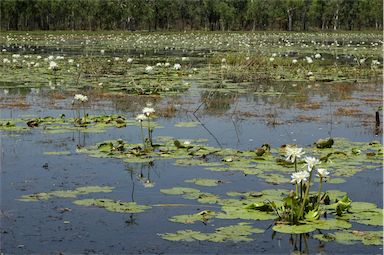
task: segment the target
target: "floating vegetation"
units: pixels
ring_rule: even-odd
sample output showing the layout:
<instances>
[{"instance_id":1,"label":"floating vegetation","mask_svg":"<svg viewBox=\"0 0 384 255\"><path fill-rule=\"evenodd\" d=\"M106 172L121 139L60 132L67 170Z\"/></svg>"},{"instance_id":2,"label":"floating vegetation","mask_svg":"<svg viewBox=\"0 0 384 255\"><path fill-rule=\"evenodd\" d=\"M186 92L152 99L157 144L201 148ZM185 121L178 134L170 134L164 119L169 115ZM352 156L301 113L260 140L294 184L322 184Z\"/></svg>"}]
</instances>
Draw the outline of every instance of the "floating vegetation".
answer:
<instances>
[{"instance_id":1,"label":"floating vegetation","mask_svg":"<svg viewBox=\"0 0 384 255\"><path fill-rule=\"evenodd\" d=\"M195 127L201 124L198 122L194 122L194 121L192 122L179 122L175 124L175 127L181 127L190 128Z\"/></svg>"},{"instance_id":2,"label":"floating vegetation","mask_svg":"<svg viewBox=\"0 0 384 255\"><path fill-rule=\"evenodd\" d=\"M180 215L174 216L170 218L170 221L179 223L188 224L192 224L196 222L196 221L200 221L205 223L207 222L217 214L213 211L207 210L205 210L198 213L189 215Z\"/></svg>"},{"instance_id":3,"label":"floating vegetation","mask_svg":"<svg viewBox=\"0 0 384 255\"><path fill-rule=\"evenodd\" d=\"M285 161L284 152L282 149L271 148L265 153L259 154L257 149L250 151L243 151L226 148L220 148L209 146L202 144L198 141L180 140L169 137L159 137L158 139L154 138L155 141L151 150L144 151L142 145L138 144L129 144L124 141L105 141L89 147L78 149L78 153L85 153L95 157L105 157L118 158L128 162L147 162L164 159L176 159L175 164L182 166L200 166L212 171L240 171L248 175L255 175L269 183L274 184L288 183L290 179L290 175L294 167L292 163ZM382 153L382 144L375 142L368 143L356 142L352 142L342 138L333 138L334 143L331 148L326 148L318 149L315 145L310 148L305 148L306 151L319 158L322 167L327 168L332 175L329 179L328 184L338 184L344 182L345 178L367 169L375 169L381 167ZM306 162L298 160L297 165L301 167ZM116 148L120 146L123 151ZM355 153L358 147L359 153Z\"/></svg>"},{"instance_id":4,"label":"floating vegetation","mask_svg":"<svg viewBox=\"0 0 384 255\"><path fill-rule=\"evenodd\" d=\"M383 235L382 231L371 231L351 230L342 230L344 231L340 231L333 233L319 234L315 234L314 237L315 238L322 241L327 242L335 241L342 244L347 245L352 245L360 242L365 245L383 245Z\"/></svg>"},{"instance_id":5,"label":"floating vegetation","mask_svg":"<svg viewBox=\"0 0 384 255\"><path fill-rule=\"evenodd\" d=\"M73 203L77 205L84 206L94 206L106 209L107 211L123 213L139 213L143 212L147 209L151 208L152 207L144 205L139 205L134 202L127 202L117 201L109 199L84 199L80 200L75 200Z\"/></svg>"},{"instance_id":6,"label":"floating vegetation","mask_svg":"<svg viewBox=\"0 0 384 255\"><path fill-rule=\"evenodd\" d=\"M333 219L325 219L327 220L321 219L323 220L309 221L305 221L298 225L278 224L274 225L272 229L277 232L291 234L299 234L312 232L316 230L316 229L323 230L332 230L347 229L352 227L353 226L349 223L343 220Z\"/></svg>"},{"instance_id":7,"label":"floating vegetation","mask_svg":"<svg viewBox=\"0 0 384 255\"><path fill-rule=\"evenodd\" d=\"M45 84L53 90L64 89L79 89L86 87L137 95L170 95L187 92L191 85L188 81L191 76L198 80L214 79L214 86L223 85L216 90L221 92L235 91L241 93L249 93L247 86L255 80L339 82L338 81L359 82L382 76L381 38L379 33L359 34L342 32L334 33L275 33L216 33L194 32L193 36L182 33L153 34L141 33L94 33L88 34L86 47L70 44L76 38L83 37L82 32L69 35L56 35L41 33L29 34L27 40L18 34L10 32L4 37L12 48L21 50L16 59L14 52L3 51L1 55L0 81L5 82L19 81L28 87L37 84ZM49 47L64 51L77 51L69 59L65 53L61 56L42 56L35 49L44 50ZM145 60L133 58L125 53L135 51L139 48L147 55ZM172 54L182 48L184 55L187 51L190 57L180 63ZM280 95L282 91L263 90L252 92L261 95ZM107 50L99 55L101 44ZM116 53L117 47L121 56L117 57L110 53Z\"/></svg>"},{"instance_id":8,"label":"floating vegetation","mask_svg":"<svg viewBox=\"0 0 384 255\"><path fill-rule=\"evenodd\" d=\"M242 222L235 225L230 226L217 228L214 233L202 233L198 231L188 230L182 230L175 233L171 233L159 234L163 239L171 241L185 241L189 242L196 241L222 242L243 242L252 241L253 239L248 237L255 233L263 233L264 230L257 228L253 228L248 224L250 223Z\"/></svg>"},{"instance_id":9,"label":"floating vegetation","mask_svg":"<svg viewBox=\"0 0 384 255\"><path fill-rule=\"evenodd\" d=\"M186 180L184 181L187 183L193 183L200 186L216 186L221 183L223 183L223 181L212 179L195 178L194 179Z\"/></svg>"},{"instance_id":10,"label":"floating vegetation","mask_svg":"<svg viewBox=\"0 0 384 255\"><path fill-rule=\"evenodd\" d=\"M30 118L27 119L21 118L10 120L4 119L0 119L0 131L13 131L15 132L26 131L34 129L39 129L48 134L58 134L77 131L86 133L93 132L104 132L108 128L122 128L128 126L136 126L140 124L133 120L129 120L122 116L118 115L105 115L93 116L86 114L80 118L68 118L63 115L56 117L48 116L44 117ZM152 120L151 124L152 128L160 128L162 127Z\"/></svg>"},{"instance_id":11,"label":"floating vegetation","mask_svg":"<svg viewBox=\"0 0 384 255\"><path fill-rule=\"evenodd\" d=\"M47 155L69 155L72 153L69 151L51 151L49 152L45 152L42 154Z\"/></svg>"},{"instance_id":12,"label":"floating vegetation","mask_svg":"<svg viewBox=\"0 0 384 255\"><path fill-rule=\"evenodd\" d=\"M53 198L75 198L80 195L83 195L93 193L104 193L113 192L111 191L115 188L107 186L99 187L101 186L99 186L87 186L83 187L80 187L73 190L61 190L49 192L45 192L37 193L29 195L24 195L22 196L17 200L22 201L26 201L24 202L32 201L47 200Z\"/></svg>"}]
</instances>

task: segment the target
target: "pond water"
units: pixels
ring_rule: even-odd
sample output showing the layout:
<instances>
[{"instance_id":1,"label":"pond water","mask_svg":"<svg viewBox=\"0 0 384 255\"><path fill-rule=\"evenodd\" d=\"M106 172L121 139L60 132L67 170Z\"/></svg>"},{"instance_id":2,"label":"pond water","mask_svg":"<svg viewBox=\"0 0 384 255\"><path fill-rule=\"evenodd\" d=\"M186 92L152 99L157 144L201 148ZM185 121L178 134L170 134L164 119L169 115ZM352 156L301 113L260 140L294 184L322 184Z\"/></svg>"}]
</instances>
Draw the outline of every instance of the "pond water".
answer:
<instances>
[{"instance_id":1,"label":"pond water","mask_svg":"<svg viewBox=\"0 0 384 255\"><path fill-rule=\"evenodd\" d=\"M310 253L333 254L349 253L358 254L382 254L382 245L365 245L360 242L346 245L336 242L326 242L315 239L314 235L324 231L298 235L277 233L272 230L273 220L215 219L187 224L171 222L170 218L176 215L195 214L205 210L220 212L221 206L215 203L201 203L195 199L187 199L183 196L166 194L163 190L178 187L192 188L225 198L228 192L260 192L267 189L293 189L287 172L283 176L285 180L272 181L258 174L247 174L242 171L213 171L202 165L177 164L177 159L154 160L149 162L137 163L106 157L92 157L80 150L108 140L122 139L128 143L141 144L141 130L139 125L129 125L122 127L108 126L98 131L86 128L54 132L48 127L28 128L25 121L33 118L50 116L57 118L65 113L65 118L73 118L85 111L91 116L116 114L132 121L149 102L156 111L155 126L153 133L154 141L159 143L167 136L182 141L199 139L199 143L219 149L230 148L242 151L251 151L265 143L276 149L285 144L296 144L309 152L318 139L330 137L365 143L381 140L381 127L376 126L375 113L382 104L382 82L374 80L368 83L350 82L327 83L308 81L271 81L255 80L238 91L234 89L216 90L209 86L207 80L221 80L216 77L194 77L183 76L181 80L191 84L187 91L166 95L136 95L112 92L108 89L92 87L77 91L72 87L60 89L59 84L53 88L40 83L17 81L2 81L0 91L1 120L13 120L25 129L17 131L1 129L1 251L5 254L185 254L249 254L254 253L281 254L300 251ZM376 204L379 209L383 207L383 176L382 165L376 161L372 166L350 175L341 176L345 183L325 183L325 188L347 192L352 201L362 201ZM240 222L246 222L265 231L248 236L253 240L247 242L177 241L166 241L161 235L187 229L211 234L221 227L235 225ZM76 199L101 198L152 206L140 213L123 213L109 211L97 206L83 206L73 203ZM62 190L73 190L87 186L113 187L112 192L80 194L76 197L52 197L35 201L19 201L22 196L38 193ZM79 92L86 94L90 100L79 110L72 105L73 95ZM201 186L187 181L196 178L218 179L217 186ZM352 228L361 231L382 231L382 226L365 225L353 222ZM66 51L66 58L75 57L79 52ZM195 65L206 67L203 59L197 58ZM152 62L151 57L141 59L140 64ZM176 52L175 57L185 56Z\"/></svg>"}]
</instances>

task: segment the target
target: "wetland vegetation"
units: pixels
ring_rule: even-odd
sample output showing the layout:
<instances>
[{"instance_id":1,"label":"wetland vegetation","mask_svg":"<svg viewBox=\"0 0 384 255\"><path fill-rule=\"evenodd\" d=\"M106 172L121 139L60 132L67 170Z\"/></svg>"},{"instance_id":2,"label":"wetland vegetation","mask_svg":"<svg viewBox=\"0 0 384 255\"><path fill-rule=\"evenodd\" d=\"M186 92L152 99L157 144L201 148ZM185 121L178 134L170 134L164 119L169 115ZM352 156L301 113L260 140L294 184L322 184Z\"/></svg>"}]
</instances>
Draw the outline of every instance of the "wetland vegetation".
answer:
<instances>
[{"instance_id":1,"label":"wetland vegetation","mask_svg":"<svg viewBox=\"0 0 384 255\"><path fill-rule=\"evenodd\" d=\"M374 32L188 32L87 32L59 31L37 32L1 32L0 75L0 132L2 143L1 252L21 254L30 253L181 253L287 253L381 253L383 241L382 165L383 155L381 115L382 103L382 34Z\"/></svg>"}]
</instances>

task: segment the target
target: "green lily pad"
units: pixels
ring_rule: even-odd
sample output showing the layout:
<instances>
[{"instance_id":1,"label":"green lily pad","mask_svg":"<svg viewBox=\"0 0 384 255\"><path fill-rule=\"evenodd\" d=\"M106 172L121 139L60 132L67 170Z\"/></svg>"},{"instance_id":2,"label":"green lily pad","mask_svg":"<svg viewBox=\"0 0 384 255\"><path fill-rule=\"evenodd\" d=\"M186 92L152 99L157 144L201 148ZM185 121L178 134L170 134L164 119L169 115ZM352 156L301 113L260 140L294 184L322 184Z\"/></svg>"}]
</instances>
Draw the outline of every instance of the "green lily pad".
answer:
<instances>
[{"instance_id":1,"label":"green lily pad","mask_svg":"<svg viewBox=\"0 0 384 255\"><path fill-rule=\"evenodd\" d=\"M248 209L242 204L236 206L230 205L225 205L221 207L222 212L217 214L215 218L222 219L233 219L254 220L272 220L277 218L277 215L267 212L256 210Z\"/></svg>"},{"instance_id":2,"label":"green lily pad","mask_svg":"<svg viewBox=\"0 0 384 255\"><path fill-rule=\"evenodd\" d=\"M186 194L182 196L186 199L196 200L201 203L214 204L218 203L220 201L220 197L217 195L206 192L191 192Z\"/></svg>"},{"instance_id":3,"label":"green lily pad","mask_svg":"<svg viewBox=\"0 0 384 255\"><path fill-rule=\"evenodd\" d=\"M100 192L106 193L111 192L115 188L107 186L102 187L98 186L84 186L86 187L81 187L77 188L74 190L62 190L49 192L45 192L37 193L29 195L24 195L22 196L17 200L22 201L32 201L47 200L55 197L62 198L74 198L80 195L94 193L102 193Z\"/></svg>"},{"instance_id":4,"label":"green lily pad","mask_svg":"<svg viewBox=\"0 0 384 255\"><path fill-rule=\"evenodd\" d=\"M127 202L117 201L109 199L85 199L81 200L77 200L73 202L74 204L84 206L94 206L98 207L103 208L109 211L123 213L139 213L143 212L147 209L151 208L151 206L139 205L134 202Z\"/></svg>"},{"instance_id":5,"label":"green lily pad","mask_svg":"<svg viewBox=\"0 0 384 255\"><path fill-rule=\"evenodd\" d=\"M280 174L267 173L265 174L259 174L258 177L263 178L267 183L276 184L289 183L289 178L284 176Z\"/></svg>"},{"instance_id":6,"label":"green lily pad","mask_svg":"<svg viewBox=\"0 0 384 255\"><path fill-rule=\"evenodd\" d=\"M170 221L175 222L186 224L191 224L197 222L195 221L199 221L206 222L210 220L210 219L215 217L216 213L214 211L206 210L205 210L198 213L189 215L180 215L174 216L170 218Z\"/></svg>"},{"instance_id":7,"label":"green lily pad","mask_svg":"<svg viewBox=\"0 0 384 255\"><path fill-rule=\"evenodd\" d=\"M251 227L248 223L242 222L235 225L230 226L217 228L215 232L211 233L207 233L205 234L198 231L186 230L177 231L176 233L171 233L159 234L163 239L171 241L188 241L186 242L197 241L224 242L230 242L253 241L249 236L255 233L263 233L264 230L256 228Z\"/></svg>"},{"instance_id":8,"label":"green lily pad","mask_svg":"<svg viewBox=\"0 0 384 255\"><path fill-rule=\"evenodd\" d=\"M305 224L310 224L316 227L316 229L327 230L332 230L347 229L352 227L352 225L348 222L344 220L332 219L322 219L318 220L315 220Z\"/></svg>"},{"instance_id":9,"label":"green lily pad","mask_svg":"<svg viewBox=\"0 0 384 255\"><path fill-rule=\"evenodd\" d=\"M335 241L342 244L347 245L352 245L358 242L360 242L365 245L383 245L383 236L382 231L370 231L348 230L344 230L346 231L341 231L333 233L321 234L316 234L315 233L314 238L327 242L331 241Z\"/></svg>"},{"instance_id":10,"label":"green lily pad","mask_svg":"<svg viewBox=\"0 0 384 255\"><path fill-rule=\"evenodd\" d=\"M185 127L189 128L198 126L199 125L201 124L199 122L195 122L191 121L193 122L180 122L175 124L175 127Z\"/></svg>"},{"instance_id":11,"label":"green lily pad","mask_svg":"<svg viewBox=\"0 0 384 255\"><path fill-rule=\"evenodd\" d=\"M179 195L195 193L199 193L200 191L197 189L181 187L173 187L175 188L165 189L160 189L160 193L161 192L165 194L174 195Z\"/></svg>"},{"instance_id":12,"label":"green lily pad","mask_svg":"<svg viewBox=\"0 0 384 255\"><path fill-rule=\"evenodd\" d=\"M222 181L214 179L209 179L197 178L193 178L195 179L185 180L186 183L193 183L200 186L216 186L220 183L222 183Z\"/></svg>"},{"instance_id":13,"label":"green lily pad","mask_svg":"<svg viewBox=\"0 0 384 255\"><path fill-rule=\"evenodd\" d=\"M308 233L312 232L316 230L316 226L315 226L311 224L293 225L281 224L280 224L273 226L273 228L272 229L277 232L289 234L299 234Z\"/></svg>"},{"instance_id":14,"label":"green lily pad","mask_svg":"<svg viewBox=\"0 0 384 255\"><path fill-rule=\"evenodd\" d=\"M44 155L69 155L72 153L69 151L53 151L49 152L44 152Z\"/></svg>"},{"instance_id":15,"label":"green lily pad","mask_svg":"<svg viewBox=\"0 0 384 255\"><path fill-rule=\"evenodd\" d=\"M207 239L207 235L202 233L198 231L188 230L180 230L175 233L171 233L159 234L163 239L171 241L183 241L190 242L198 240L199 241L203 241Z\"/></svg>"}]
</instances>

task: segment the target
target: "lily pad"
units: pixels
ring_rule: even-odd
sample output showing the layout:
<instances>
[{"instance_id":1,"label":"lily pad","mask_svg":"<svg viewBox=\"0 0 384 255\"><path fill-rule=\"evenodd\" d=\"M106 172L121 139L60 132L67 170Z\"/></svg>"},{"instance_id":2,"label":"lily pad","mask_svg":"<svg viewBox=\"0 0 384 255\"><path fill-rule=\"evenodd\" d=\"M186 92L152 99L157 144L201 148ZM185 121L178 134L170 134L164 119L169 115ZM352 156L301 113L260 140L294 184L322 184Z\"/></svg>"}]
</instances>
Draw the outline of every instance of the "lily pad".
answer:
<instances>
[{"instance_id":1,"label":"lily pad","mask_svg":"<svg viewBox=\"0 0 384 255\"><path fill-rule=\"evenodd\" d=\"M332 230L347 229L352 227L352 225L348 222L344 220L332 219L323 219L319 220L315 220L305 224L310 224L316 227L316 229L327 230Z\"/></svg>"},{"instance_id":2,"label":"lily pad","mask_svg":"<svg viewBox=\"0 0 384 255\"><path fill-rule=\"evenodd\" d=\"M191 121L193 122L180 122L175 124L175 127L183 127L190 128L195 127L201 124L199 122L195 122Z\"/></svg>"},{"instance_id":3,"label":"lily pad","mask_svg":"<svg viewBox=\"0 0 384 255\"><path fill-rule=\"evenodd\" d=\"M215 211L205 210L198 213L189 215L180 215L174 216L170 218L170 221L175 222L186 224L191 224L196 222L197 221L207 222L208 221L216 215Z\"/></svg>"},{"instance_id":4,"label":"lily pad","mask_svg":"<svg viewBox=\"0 0 384 255\"><path fill-rule=\"evenodd\" d=\"M360 242L364 244L365 245L383 245L383 238L382 231L370 231L348 230L344 230L346 231L341 231L333 233L321 234L316 234L315 233L314 238L327 242L331 241L335 241L342 244L347 245L352 245L358 242Z\"/></svg>"},{"instance_id":5,"label":"lily pad","mask_svg":"<svg viewBox=\"0 0 384 255\"><path fill-rule=\"evenodd\" d=\"M277 232L289 234L299 234L308 233L312 232L316 230L316 228L315 226L311 224L293 225L281 224L280 224L273 226L273 228L272 229Z\"/></svg>"},{"instance_id":6,"label":"lily pad","mask_svg":"<svg viewBox=\"0 0 384 255\"><path fill-rule=\"evenodd\" d=\"M264 230L256 228L251 227L248 223L242 222L235 225L230 226L217 228L215 232L211 233L207 233L205 234L198 231L188 230L182 230L175 233L171 233L159 234L163 239L171 241L185 241L189 242L194 241L199 241L222 242L231 242L252 241L251 235L255 233L263 233Z\"/></svg>"},{"instance_id":7,"label":"lily pad","mask_svg":"<svg viewBox=\"0 0 384 255\"><path fill-rule=\"evenodd\" d=\"M275 214L267 212L256 210L248 209L243 206L245 205L232 206L234 205L225 205L221 208L223 212L217 214L216 218L221 219L233 219L254 220L272 220L278 218Z\"/></svg>"},{"instance_id":8,"label":"lily pad","mask_svg":"<svg viewBox=\"0 0 384 255\"><path fill-rule=\"evenodd\" d=\"M209 179L197 178L193 178L195 179L185 180L186 183L193 183L200 186L216 186L220 183L222 183L222 181L214 179Z\"/></svg>"},{"instance_id":9,"label":"lily pad","mask_svg":"<svg viewBox=\"0 0 384 255\"><path fill-rule=\"evenodd\" d=\"M72 153L69 151L53 151L49 152L44 152L44 155L69 155Z\"/></svg>"},{"instance_id":10,"label":"lily pad","mask_svg":"<svg viewBox=\"0 0 384 255\"><path fill-rule=\"evenodd\" d=\"M47 200L55 197L62 198L74 198L80 195L94 193L101 193L101 192L105 193L112 192L113 188L115 187L103 186L104 187L98 186L84 186L86 187L81 187L77 188L74 190L62 190L49 192L45 192L37 193L29 195L24 195L22 196L17 200L22 201L32 201Z\"/></svg>"},{"instance_id":11,"label":"lily pad","mask_svg":"<svg viewBox=\"0 0 384 255\"><path fill-rule=\"evenodd\" d=\"M82 200L77 200L73 202L74 204L84 206L94 206L103 208L109 211L115 212L126 213L139 213L143 212L147 209L152 208L149 206L143 205L139 205L134 202L127 202L117 201L109 199L84 199Z\"/></svg>"},{"instance_id":12,"label":"lily pad","mask_svg":"<svg viewBox=\"0 0 384 255\"><path fill-rule=\"evenodd\" d=\"M195 193L199 193L200 191L197 189L181 187L173 187L175 188L167 189L160 189L160 193L161 192L165 194L174 195L179 195Z\"/></svg>"}]
</instances>

